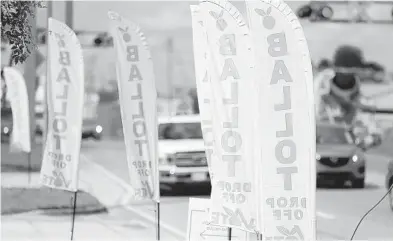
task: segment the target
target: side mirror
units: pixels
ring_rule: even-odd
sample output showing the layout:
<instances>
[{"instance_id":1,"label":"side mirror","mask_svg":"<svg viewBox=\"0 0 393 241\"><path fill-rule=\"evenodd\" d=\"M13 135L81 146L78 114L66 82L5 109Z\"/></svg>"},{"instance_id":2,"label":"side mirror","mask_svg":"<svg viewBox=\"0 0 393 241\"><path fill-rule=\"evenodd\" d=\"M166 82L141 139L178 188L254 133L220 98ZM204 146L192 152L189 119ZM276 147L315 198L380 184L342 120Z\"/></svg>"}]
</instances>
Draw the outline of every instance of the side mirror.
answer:
<instances>
[{"instance_id":1,"label":"side mirror","mask_svg":"<svg viewBox=\"0 0 393 241\"><path fill-rule=\"evenodd\" d=\"M324 20L328 20L332 18L334 13L332 8L328 5L324 5L326 6L322 6L319 10L318 8L318 13L317 13L320 18Z\"/></svg>"}]
</instances>

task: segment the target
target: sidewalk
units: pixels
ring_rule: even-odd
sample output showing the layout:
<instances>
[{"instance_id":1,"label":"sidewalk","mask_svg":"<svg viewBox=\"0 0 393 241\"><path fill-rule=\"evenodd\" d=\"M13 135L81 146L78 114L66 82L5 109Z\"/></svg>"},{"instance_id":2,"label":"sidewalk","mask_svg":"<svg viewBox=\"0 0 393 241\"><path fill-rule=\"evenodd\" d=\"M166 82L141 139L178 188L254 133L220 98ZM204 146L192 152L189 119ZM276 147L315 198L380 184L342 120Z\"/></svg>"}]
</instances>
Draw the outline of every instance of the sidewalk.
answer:
<instances>
[{"instance_id":1,"label":"sidewalk","mask_svg":"<svg viewBox=\"0 0 393 241\"><path fill-rule=\"evenodd\" d=\"M117 219L116 215L110 214L103 215L81 216L76 216L74 230L74 240L126 240L130 241L149 240L155 240L156 234L155 227L138 219L122 220ZM71 232L71 216L52 217L33 214L21 214L10 216L2 216L2 225L1 240L5 241L24 240L70 240ZM162 233L162 240L177 240L166 233Z\"/></svg>"},{"instance_id":2,"label":"sidewalk","mask_svg":"<svg viewBox=\"0 0 393 241\"><path fill-rule=\"evenodd\" d=\"M83 148L80 161L79 180L79 190L87 192L94 196L108 209L109 213L85 215L77 215L75 219L74 240L126 240L130 241L151 240L156 240L156 230L155 223L151 220L147 220L135 213L125 208L125 204L128 198L128 192L127 187L121 186L106 176L100 168L87 160L83 153ZM5 241L24 240L54 240L70 240L71 234L71 223L72 219L71 215L56 216L37 211L15 215L2 215L1 220L1 240ZM40 186L39 181L39 173L31 173L31 184L28 186L28 180L27 173L1 173L2 187L17 187L36 188ZM181 238L161 228L160 232L161 240L181 240Z\"/></svg>"}]
</instances>

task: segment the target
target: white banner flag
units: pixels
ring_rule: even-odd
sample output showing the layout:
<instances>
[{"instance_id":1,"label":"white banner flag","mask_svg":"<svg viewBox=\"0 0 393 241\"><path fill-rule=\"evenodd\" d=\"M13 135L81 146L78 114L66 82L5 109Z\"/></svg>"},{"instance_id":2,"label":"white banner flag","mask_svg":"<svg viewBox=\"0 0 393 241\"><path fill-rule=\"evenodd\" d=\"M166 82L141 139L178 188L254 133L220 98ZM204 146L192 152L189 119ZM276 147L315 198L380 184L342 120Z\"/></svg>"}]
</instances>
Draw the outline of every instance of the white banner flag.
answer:
<instances>
[{"instance_id":1,"label":"white banner flag","mask_svg":"<svg viewBox=\"0 0 393 241\"><path fill-rule=\"evenodd\" d=\"M207 35L208 49L208 76L210 76L210 88L212 92L211 105L212 122L214 141L212 160L212 170L214 174L211 197L212 207L210 211L211 223L215 225L237 228L251 232L255 232L256 222L256 199L254 177L254 152L256 143L253 139L253 132L256 124L254 110L256 93L253 89L253 52L251 48L251 41L248 28L237 9L228 2L224 1L201 1L200 8Z\"/></svg>"},{"instance_id":2,"label":"white banner flag","mask_svg":"<svg viewBox=\"0 0 393 241\"><path fill-rule=\"evenodd\" d=\"M50 73L47 79L48 126L46 140L45 150L43 154L43 159L40 178L43 185L53 188L66 190L74 192L78 190L78 169L81 141L82 118L84 101L84 70L82 50L78 39L73 31L66 24L49 17L48 26L49 35L48 33L49 49L48 54Z\"/></svg>"},{"instance_id":3,"label":"white banner flag","mask_svg":"<svg viewBox=\"0 0 393 241\"><path fill-rule=\"evenodd\" d=\"M157 95L152 61L146 39L138 26L122 17L118 14L110 11L108 15L112 23L111 32L114 40L117 62L117 76L122 120L131 185L133 188L132 199L136 201L149 200L159 201L158 149Z\"/></svg>"},{"instance_id":4,"label":"white banner flag","mask_svg":"<svg viewBox=\"0 0 393 241\"><path fill-rule=\"evenodd\" d=\"M259 80L255 86L259 93L259 121L263 129L254 134L260 137L261 147L261 159L260 166L256 169L259 177L258 199L260 206L259 226L258 230L262 233L264 240L283 240L287 239L308 240L316 240L316 216L315 211L316 175L315 150L316 146L315 131L315 117L312 68L307 43L301 26L297 18L288 5L281 1L260 0L246 2L250 25L256 56L256 71Z\"/></svg>"},{"instance_id":5,"label":"white banner flag","mask_svg":"<svg viewBox=\"0 0 393 241\"><path fill-rule=\"evenodd\" d=\"M213 168L210 166L214 163L211 162L214 148L214 139L212 127L212 120L211 93L210 79L207 72L207 57L208 53L207 42L207 38L202 16L200 12L200 7L197 5L191 5L190 7L192 19L193 39L194 58L196 81L198 102L201 119L201 125L205 148L206 157L208 165L211 180L215 176L212 172Z\"/></svg>"},{"instance_id":6,"label":"white banner flag","mask_svg":"<svg viewBox=\"0 0 393 241\"><path fill-rule=\"evenodd\" d=\"M7 97L10 102L12 113L13 123L11 136L10 149L11 152L31 152L31 145L29 115L29 103L26 85L25 80L23 76L20 71L15 68L9 67L4 67L4 74L5 82L7 86Z\"/></svg>"}]
</instances>

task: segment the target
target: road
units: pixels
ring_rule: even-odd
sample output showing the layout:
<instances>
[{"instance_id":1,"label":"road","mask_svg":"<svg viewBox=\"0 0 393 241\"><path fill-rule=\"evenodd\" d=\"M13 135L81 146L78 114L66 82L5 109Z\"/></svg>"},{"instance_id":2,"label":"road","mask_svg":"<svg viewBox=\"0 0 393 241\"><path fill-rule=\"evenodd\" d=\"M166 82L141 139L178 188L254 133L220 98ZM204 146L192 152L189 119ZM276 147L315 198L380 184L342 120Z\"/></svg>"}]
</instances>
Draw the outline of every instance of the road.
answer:
<instances>
[{"instance_id":1,"label":"road","mask_svg":"<svg viewBox=\"0 0 393 241\"><path fill-rule=\"evenodd\" d=\"M371 207L377 203L386 192L384 181L388 159L389 158L376 155L374 150L374 153L368 154L366 176L366 186L363 190L358 190L347 188L338 189L328 188L319 188L317 191L317 216L318 234L321 238L346 239L350 238L354 229L361 218ZM124 144L118 141L108 141L104 140L100 142L87 142L83 144L82 151L90 160L102 166L109 171L109 175L126 183L128 180L127 168ZM197 197L208 198L209 192L208 188L189 187L188 189L182 191L184 195L168 192L161 198L161 220L163 227L171 228L172 230L185 235L187 228L187 222L188 200L190 196ZM363 240L391 239L393 236L393 213L389 208L386 198L367 217L362 223L359 228L354 239ZM130 206L130 209L135 211L140 215L154 220L154 208L153 204L139 204Z\"/></svg>"}]
</instances>

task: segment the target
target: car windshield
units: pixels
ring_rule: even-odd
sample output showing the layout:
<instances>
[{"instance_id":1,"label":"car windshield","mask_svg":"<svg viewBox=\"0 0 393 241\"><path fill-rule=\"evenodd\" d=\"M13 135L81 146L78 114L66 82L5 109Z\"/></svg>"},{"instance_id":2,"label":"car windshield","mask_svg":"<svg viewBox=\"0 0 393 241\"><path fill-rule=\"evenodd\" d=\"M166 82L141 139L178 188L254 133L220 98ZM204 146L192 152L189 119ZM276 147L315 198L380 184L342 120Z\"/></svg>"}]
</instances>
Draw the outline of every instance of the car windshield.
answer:
<instances>
[{"instance_id":1,"label":"car windshield","mask_svg":"<svg viewBox=\"0 0 393 241\"><path fill-rule=\"evenodd\" d=\"M344 129L342 128L335 127L329 126L317 126L316 133L317 140L316 138L317 145L318 144L353 144L354 142L352 137L350 133Z\"/></svg>"},{"instance_id":2,"label":"car windshield","mask_svg":"<svg viewBox=\"0 0 393 241\"><path fill-rule=\"evenodd\" d=\"M160 140L164 140L191 139L203 139L201 127L201 123L164 123L166 124L161 124L160 123L158 133L159 131L159 138Z\"/></svg>"}]
</instances>

